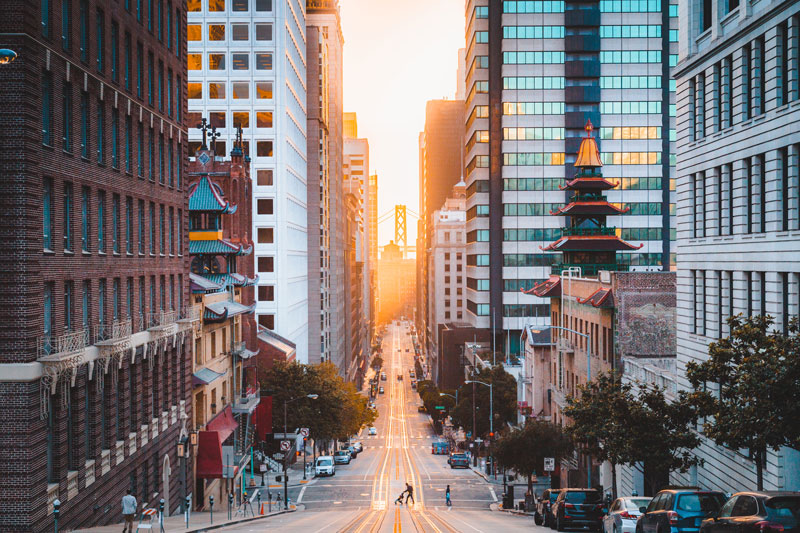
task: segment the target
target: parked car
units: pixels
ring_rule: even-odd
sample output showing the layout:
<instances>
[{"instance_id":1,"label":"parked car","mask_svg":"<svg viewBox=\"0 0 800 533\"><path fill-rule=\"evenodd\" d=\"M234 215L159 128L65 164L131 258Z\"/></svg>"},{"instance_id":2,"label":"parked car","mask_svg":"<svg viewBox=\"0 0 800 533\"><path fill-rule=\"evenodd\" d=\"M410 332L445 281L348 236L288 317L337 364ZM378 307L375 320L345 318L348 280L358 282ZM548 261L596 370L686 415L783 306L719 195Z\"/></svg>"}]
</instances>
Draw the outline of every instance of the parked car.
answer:
<instances>
[{"instance_id":1,"label":"parked car","mask_svg":"<svg viewBox=\"0 0 800 533\"><path fill-rule=\"evenodd\" d=\"M605 513L605 505L601 493L594 489L576 489L568 488L561 491L551 509L552 516L555 520L555 530L564 531L568 528L586 528L599 532L602 526L602 520Z\"/></svg>"},{"instance_id":2,"label":"parked car","mask_svg":"<svg viewBox=\"0 0 800 533\"><path fill-rule=\"evenodd\" d=\"M403 379L403 377L401 373L398 373L397 375L397 379L398 381L402 381Z\"/></svg>"},{"instance_id":3,"label":"parked car","mask_svg":"<svg viewBox=\"0 0 800 533\"><path fill-rule=\"evenodd\" d=\"M412 380L411 385L412 390L417 390L417 382Z\"/></svg>"},{"instance_id":4,"label":"parked car","mask_svg":"<svg viewBox=\"0 0 800 533\"><path fill-rule=\"evenodd\" d=\"M651 499L650 497L622 497L615 500L609 508L608 513L603 520L603 527L604 533L635 533L636 523L641 513L640 508L648 505Z\"/></svg>"},{"instance_id":5,"label":"parked car","mask_svg":"<svg viewBox=\"0 0 800 533\"><path fill-rule=\"evenodd\" d=\"M426 413L427 411L427 410L424 405L420 405L419 407L418 405L418 412L422 413Z\"/></svg>"},{"instance_id":6,"label":"parked car","mask_svg":"<svg viewBox=\"0 0 800 533\"><path fill-rule=\"evenodd\" d=\"M334 454L334 460L335 464L349 464L352 458L349 449L344 449L342 450L337 450Z\"/></svg>"},{"instance_id":7,"label":"parked car","mask_svg":"<svg viewBox=\"0 0 800 533\"><path fill-rule=\"evenodd\" d=\"M384 394L385 390L384 392L384 387L382 386L380 387L379 388L379 394Z\"/></svg>"},{"instance_id":8,"label":"parked car","mask_svg":"<svg viewBox=\"0 0 800 533\"><path fill-rule=\"evenodd\" d=\"M796 533L800 532L800 492L740 492L735 494L723 504L718 513L703 521L700 528L700 533L772 533L787 532Z\"/></svg>"},{"instance_id":9,"label":"parked car","mask_svg":"<svg viewBox=\"0 0 800 533\"><path fill-rule=\"evenodd\" d=\"M409 370L409 375L411 379L415 378L415 373L412 369L410 372Z\"/></svg>"},{"instance_id":10,"label":"parked car","mask_svg":"<svg viewBox=\"0 0 800 533\"><path fill-rule=\"evenodd\" d=\"M370 436L374 436L377 435L377 431L375 427L374 426L369 428L368 433Z\"/></svg>"},{"instance_id":11,"label":"parked car","mask_svg":"<svg viewBox=\"0 0 800 533\"><path fill-rule=\"evenodd\" d=\"M381 380L383 381L387 381L387 376L385 372L381 372Z\"/></svg>"},{"instance_id":12,"label":"parked car","mask_svg":"<svg viewBox=\"0 0 800 533\"><path fill-rule=\"evenodd\" d=\"M551 509L552 505L556 500L561 489L546 489L542 494L541 498L537 501L536 508L534 515L534 520L537 525L542 525L553 528L555 521L551 514Z\"/></svg>"},{"instance_id":13,"label":"parked car","mask_svg":"<svg viewBox=\"0 0 800 533\"><path fill-rule=\"evenodd\" d=\"M354 441L352 445L358 453L362 452L363 450L363 445L362 443L358 441Z\"/></svg>"},{"instance_id":14,"label":"parked car","mask_svg":"<svg viewBox=\"0 0 800 533\"><path fill-rule=\"evenodd\" d=\"M357 450L355 446L351 444L347 448L347 449L350 453L350 455L352 459L356 459L360 450Z\"/></svg>"},{"instance_id":15,"label":"parked car","mask_svg":"<svg viewBox=\"0 0 800 533\"><path fill-rule=\"evenodd\" d=\"M451 453L448 459L448 463L452 469L459 467L465 468L469 468L469 460L465 453Z\"/></svg>"},{"instance_id":16,"label":"parked car","mask_svg":"<svg viewBox=\"0 0 800 533\"><path fill-rule=\"evenodd\" d=\"M662 490L651 500L646 508L639 508L643 515L638 519L635 533L697 533L703 520L719 511L726 499L722 492L714 491L702 491L693 486L692 488L677 488Z\"/></svg>"},{"instance_id":17,"label":"parked car","mask_svg":"<svg viewBox=\"0 0 800 533\"><path fill-rule=\"evenodd\" d=\"M331 456L320 456L316 459L315 466L315 476L335 476L335 467L334 458Z\"/></svg>"}]
</instances>

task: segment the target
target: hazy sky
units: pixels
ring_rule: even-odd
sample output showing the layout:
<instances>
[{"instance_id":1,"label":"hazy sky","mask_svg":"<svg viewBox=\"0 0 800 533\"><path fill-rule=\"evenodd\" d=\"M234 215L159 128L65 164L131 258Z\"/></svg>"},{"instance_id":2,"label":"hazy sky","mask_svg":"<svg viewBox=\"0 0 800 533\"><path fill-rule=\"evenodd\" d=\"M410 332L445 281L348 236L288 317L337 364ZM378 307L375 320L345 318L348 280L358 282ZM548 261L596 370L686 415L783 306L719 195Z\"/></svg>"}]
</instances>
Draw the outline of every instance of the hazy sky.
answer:
<instances>
[{"instance_id":1,"label":"hazy sky","mask_svg":"<svg viewBox=\"0 0 800 533\"><path fill-rule=\"evenodd\" d=\"M412 211L419 212L418 136L424 125L425 105L428 100L455 97L458 49L464 47L464 0L341 0L341 13L344 38L344 110L357 112L359 136L369 138L371 171L378 174L379 191L378 212L380 216L397 204L406 204ZM379 226L379 244L383 245L394 238L394 222L385 222ZM416 233L416 220L408 216L408 245L414 244Z\"/></svg>"}]
</instances>

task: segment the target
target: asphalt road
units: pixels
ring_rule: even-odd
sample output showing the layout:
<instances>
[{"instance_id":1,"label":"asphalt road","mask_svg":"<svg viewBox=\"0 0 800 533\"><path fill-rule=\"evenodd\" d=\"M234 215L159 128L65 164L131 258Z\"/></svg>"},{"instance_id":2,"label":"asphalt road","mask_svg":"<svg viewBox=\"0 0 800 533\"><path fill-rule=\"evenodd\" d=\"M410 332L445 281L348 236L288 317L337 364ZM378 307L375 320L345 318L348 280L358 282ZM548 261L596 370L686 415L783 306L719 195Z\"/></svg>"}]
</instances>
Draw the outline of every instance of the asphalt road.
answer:
<instances>
[{"instance_id":1,"label":"asphalt road","mask_svg":"<svg viewBox=\"0 0 800 533\"><path fill-rule=\"evenodd\" d=\"M381 383L386 391L376 401L379 412L376 436L368 436L365 429L360 438L365 450L348 465L337 465L335 477L315 479L302 486L290 488L290 498L304 510L266 520L224 529L231 532L263 531L269 529L315 533L328 532L414 532L508 532L539 529L544 533L551 530L536 527L531 518L490 510L490 505L500 499L494 488L470 469L450 469L445 456L431 454L431 444L436 438L427 415L417 412L421 401L410 385L409 371L413 370L413 346L405 324L390 326L383 340L384 370L389 378ZM396 505L395 500L406 487L406 481L414 487L415 503ZM452 507L445 506L445 490L448 484L451 489Z\"/></svg>"}]
</instances>

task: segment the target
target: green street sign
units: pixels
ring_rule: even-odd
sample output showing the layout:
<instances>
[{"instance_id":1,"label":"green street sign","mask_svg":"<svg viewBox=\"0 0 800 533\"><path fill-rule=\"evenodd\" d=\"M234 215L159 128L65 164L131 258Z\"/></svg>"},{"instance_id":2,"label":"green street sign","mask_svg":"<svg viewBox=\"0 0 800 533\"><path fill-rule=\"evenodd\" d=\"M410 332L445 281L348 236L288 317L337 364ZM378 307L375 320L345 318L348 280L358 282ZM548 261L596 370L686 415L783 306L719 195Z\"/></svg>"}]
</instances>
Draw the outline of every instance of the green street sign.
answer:
<instances>
[{"instance_id":1,"label":"green street sign","mask_svg":"<svg viewBox=\"0 0 800 533\"><path fill-rule=\"evenodd\" d=\"M445 410L445 406L435 406L435 409L440 410Z\"/></svg>"}]
</instances>

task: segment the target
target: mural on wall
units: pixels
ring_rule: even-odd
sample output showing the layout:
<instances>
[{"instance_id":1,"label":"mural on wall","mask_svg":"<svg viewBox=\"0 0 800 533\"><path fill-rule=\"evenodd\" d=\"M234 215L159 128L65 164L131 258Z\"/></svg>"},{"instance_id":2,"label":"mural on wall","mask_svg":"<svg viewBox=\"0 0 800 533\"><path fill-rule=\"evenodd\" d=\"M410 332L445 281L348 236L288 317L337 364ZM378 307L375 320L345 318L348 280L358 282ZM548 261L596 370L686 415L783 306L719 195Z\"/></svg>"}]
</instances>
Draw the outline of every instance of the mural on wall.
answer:
<instances>
[{"instance_id":1,"label":"mural on wall","mask_svg":"<svg viewBox=\"0 0 800 533\"><path fill-rule=\"evenodd\" d=\"M643 357L675 357L677 349L676 330L676 306L675 275L668 273L653 280L651 275L647 286L643 288L641 278L621 274L617 275L617 286L614 291L616 312L615 317L616 339L616 349L618 356Z\"/></svg>"}]
</instances>

